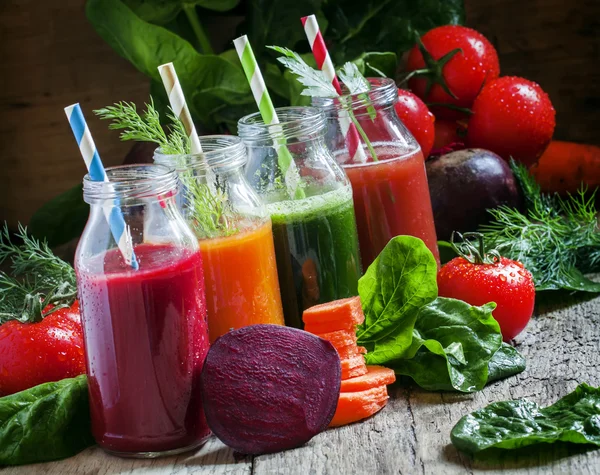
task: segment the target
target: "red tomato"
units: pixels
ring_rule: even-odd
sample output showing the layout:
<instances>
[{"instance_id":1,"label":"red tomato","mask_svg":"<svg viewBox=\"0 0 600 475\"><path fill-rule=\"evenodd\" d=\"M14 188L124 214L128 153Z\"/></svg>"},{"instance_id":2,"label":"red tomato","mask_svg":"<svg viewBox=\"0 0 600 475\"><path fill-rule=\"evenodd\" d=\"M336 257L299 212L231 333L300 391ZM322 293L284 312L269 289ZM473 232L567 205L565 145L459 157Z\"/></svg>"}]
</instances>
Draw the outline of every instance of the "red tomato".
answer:
<instances>
[{"instance_id":1,"label":"red tomato","mask_svg":"<svg viewBox=\"0 0 600 475\"><path fill-rule=\"evenodd\" d=\"M436 149L442 148L455 143L463 143L465 139L464 134L466 128L462 125L452 120L435 120L435 135L433 148Z\"/></svg>"},{"instance_id":2,"label":"red tomato","mask_svg":"<svg viewBox=\"0 0 600 475\"><path fill-rule=\"evenodd\" d=\"M536 162L551 141L555 126L555 110L547 94L534 82L519 77L502 77L486 85L473 104L473 114L469 122L467 137L467 142L470 147L484 148L494 152L507 160L511 157L529 166Z\"/></svg>"},{"instance_id":3,"label":"red tomato","mask_svg":"<svg viewBox=\"0 0 600 475\"><path fill-rule=\"evenodd\" d=\"M424 71L414 75L409 81L409 86L413 92L427 103L441 103L469 109L484 84L497 78L500 70L497 52L489 41L477 31L459 25L448 25L432 29L420 38L427 52L424 58L419 45L415 45L409 53L407 63L407 72L419 70ZM464 115L445 107L430 107L436 118L458 119ZM428 93L428 84L432 85ZM459 52L451 53L459 48Z\"/></svg>"},{"instance_id":4,"label":"red tomato","mask_svg":"<svg viewBox=\"0 0 600 475\"><path fill-rule=\"evenodd\" d=\"M47 382L56 381L85 373L85 365L82 328L78 300L71 307L55 311L37 323L22 323L14 320L4 323L0 328L0 395L8 395Z\"/></svg>"},{"instance_id":5,"label":"red tomato","mask_svg":"<svg viewBox=\"0 0 600 475\"><path fill-rule=\"evenodd\" d=\"M472 305L480 306L490 302L495 302L497 306L492 315L499 323L504 341L509 341L519 334L525 327L529 321L533 313L535 298L535 288L532 275L521 263L503 257L494 264L473 264L463 257L457 257L443 266L438 274L438 287L440 296L458 299L462 300Z\"/></svg>"},{"instance_id":6,"label":"red tomato","mask_svg":"<svg viewBox=\"0 0 600 475\"><path fill-rule=\"evenodd\" d=\"M407 90L398 89L398 100L395 105L395 109L399 117L404 124L417 141L421 147L424 157L427 158L432 148L434 140L434 126L435 118L423 101L415 95Z\"/></svg>"}]
</instances>

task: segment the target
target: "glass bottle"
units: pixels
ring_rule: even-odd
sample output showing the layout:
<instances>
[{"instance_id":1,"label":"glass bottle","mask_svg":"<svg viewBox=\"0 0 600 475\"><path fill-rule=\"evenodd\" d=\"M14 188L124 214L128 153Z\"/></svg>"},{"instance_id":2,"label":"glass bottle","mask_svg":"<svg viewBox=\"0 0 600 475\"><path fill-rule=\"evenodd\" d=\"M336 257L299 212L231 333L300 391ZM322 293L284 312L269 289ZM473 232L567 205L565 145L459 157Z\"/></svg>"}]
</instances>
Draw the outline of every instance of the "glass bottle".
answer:
<instances>
[{"instance_id":1,"label":"glass bottle","mask_svg":"<svg viewBox=\"0 0 600 475\"><path fill-rule=\"evenodd\" d=\"M84 199L90 206L90 215L76 252L75 265L85 341L86 358L93 436L103 449L121 456L152 457L182 452L200 446L210 434L203 412L199 389L200 372L209 347L202 261L197 241L179 211L175 201L178 190L178 179L173 171L159 165L129 165L106 169L109 182L92 181L87 174L84 180ZM135 269L126 263L113 237L107 215L115 209L122 214L139 267Z\"/></svg>"},{"instance_id":2,"label":"glass bottle","mask_svg":"<svg viewBox=\"0 0 600 475\"><path fill-rule=\"evenodd\" d=\"M248 150L248 163L246 167L246 176L265 203L272 220L278 272L285 317L287 326L302 327L302 311L316 304L357 295L357 283L361 273L351 187L343 171L336 163L325 144L325 116L316 108L289 107L277 109L279 124L266 126L259 113L244 117L238 121L238 131Z\"/></svg>"},{"instance_id":3,"label":"glass bottle","mask_svg":"<svg viewBox=\"0 0 600 475\"><path fill-rule=\"evenodd\" d=\"M247 159L246 150L239 137L224 135L200 136L203 153L192 155L164 155L158 148L154 155L155 162L175 168L183 184L182 207L186 218L198 238L203 258L208 311L209 333L211 342L231 329L259 323L284 324L275 257L271 221L261 201L244 177L243 169Z\"/></svg>"},{"instance_id":4,"label":"glass bottle","mask_svg":"<svg viewBox=\"0 0 600 475\"><path fill-rule=\"evenodd\" d=\"M328 125L327 142L337 161L345 170L352 185L361 253L363 266L369 266L393 236L410 235L421 238L439 262L436 234L423 155L419 145L399 119L394 106L398 99L397 88L393 80L388 78L370 78L371 89L367 94L348 95L333 99L327 98L313 98L313 104L326 112ZM352 122L352 116L368 140L360 135L360 145L364 153L362 162L359 154L349 152L347 140L342 132L344 123Z\"/></svg>"}]
</instances>

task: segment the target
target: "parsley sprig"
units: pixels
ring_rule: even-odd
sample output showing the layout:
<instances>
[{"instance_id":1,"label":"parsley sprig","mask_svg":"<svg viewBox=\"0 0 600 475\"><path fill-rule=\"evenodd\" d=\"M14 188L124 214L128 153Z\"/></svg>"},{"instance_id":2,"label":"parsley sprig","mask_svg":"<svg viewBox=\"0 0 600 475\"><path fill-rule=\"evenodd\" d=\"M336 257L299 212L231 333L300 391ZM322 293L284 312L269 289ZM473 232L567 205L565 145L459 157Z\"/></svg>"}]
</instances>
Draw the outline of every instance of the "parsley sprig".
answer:
<instances>
[{"instance_id":1,"label":"parsley sprig","mask_svg":"<svg viewBox=\"0 0 600 475\"><path fill-rule=\"evenodd\" d=\"M135 103L122 102L94 111L101 119L107 119L112 121L108 128L115 130L122 130L120 137L124 142L130 140L152 142L159 145L162 153L169 155L186 155L190 153L191 145L183 124L171 109L167 116L169 122L166 132L160 121L160 113L156 110L152 97L144 112L138 112ZM192 219L191 224L198 237L205 238L234 234L237 230L227 198L222 190L199 181L192 171L188 170L179 175L187 191L187 203Z\"/></svg>"},{"instance_id":2,"label":"parsley sprig","mask_svg":"<svg viewBox=\"0 0 600 475\"><path fill-rule=\"evenodd\" d=\"M6 223L0 234L0 264L10 260L11 275L0 270L0 324L10 320L17 320L24 323L41 321L42 318L59 309L70 306L76 298L76 281L74 269L66 262L55 256L46 243L37 240L29 236L25 227L19 225L16 237L22 240L22 245L17 245L12 240ZM53 306L50 310L43 311L49 303Z\"/></svg>"},{"instance_id":3,"label":"parsley sprig","mask_svg":"<svg viewBox=\"0 0 600 475\"><path fill-rule=\"evenodd\" d=\"M524 193L527 208L524 213L506 206L489 210L493 218L491 223L481 228L487 245L496 248L503 256L521 261L533 275L537 290L548 290L563 289L593 292L600 292L600 284L585 277L583 273L600 272L600 229L595 201L597 192L588 193L582 188L578 193L564 198L559 196L542 193L540 187L524 166L511 160L511 167Z\"/></svg>"},{"instance_id":4,"label":"parsley sprig","mask_svg":"<svg viewBox=\"0 0 600 475\"><path fill-rule=\"evenodd\" d=\"M278 46L267 46L267 47L284 55L276 59L297 76L297 80L306 88L300 94L312 97L339 98L351 121L354 125L368 149L374 161L378 160L373 146L356 117L351 105L345 103L343 97L336 90L323 71L313 68L306 63L299 54L287 48ZM370 119L375 120L376 112L367 94L371 87L369 82L360 72L358 68L354 63L346 62L338 72L339 79L344 83L350 95L357 95L363 101Z\"/></svg>"}]
</instances>

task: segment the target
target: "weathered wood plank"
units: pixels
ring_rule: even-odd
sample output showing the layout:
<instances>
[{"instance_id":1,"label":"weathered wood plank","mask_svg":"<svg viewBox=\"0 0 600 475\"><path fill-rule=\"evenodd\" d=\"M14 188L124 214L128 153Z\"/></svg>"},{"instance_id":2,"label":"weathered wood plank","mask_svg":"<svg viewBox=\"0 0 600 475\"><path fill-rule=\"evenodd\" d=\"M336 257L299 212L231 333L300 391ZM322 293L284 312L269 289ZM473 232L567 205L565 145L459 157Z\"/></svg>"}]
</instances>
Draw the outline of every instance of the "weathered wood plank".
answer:
<instances>
[{"instance_id":1,"label":"weathered wood plank","mask_svg":"<svg viewBox=\"0 0 600 475\"><path fill-rule=\"evenodd\" d=\"M189 475L193 474L212 475L246 475L251 473L252 463L251 457L234 457L233 451L227 447L215 438L211 438L202 448L195 453L151 460L126 459L112 456L95 447L86 450L74 457L61 461L18 467L7 468L2 470L2 475L81 475L138 474L161 475Z\"/></svg>"},{"instance_id":2,"label":"weathered wood plank","mask_svg":"<svg viewBox=\"0 0 600 475\"><path fill-rule=\"evenodd\" d=\"M517 452L501 451L474 459L458 452L450 443L450 430L461 417L492 402L527 397L543 405L552 403L572 390L581 382L600 386L600 296L575 303L572 298L563 294L553 294L551 302L540 305L525 334L517 339L518 347L527 359L528 369L516 377L495 383L478 393L470 395L428 392L409 384L392 388L390 403L381 413L366 421L320 434L304 447L280 453L236 460L231 451L214 439L196 454L149 461L120 459L106 455L96 447L67 460L33 466L6 468L1 473L8 475L35 474L61 474L72 475L133 473L168 474L316 474L361 473L434 474L464 474L492 472L511 474L600 474L600 451L588 447L564 445L526 448Z\"/></svg>"}]
</instances>

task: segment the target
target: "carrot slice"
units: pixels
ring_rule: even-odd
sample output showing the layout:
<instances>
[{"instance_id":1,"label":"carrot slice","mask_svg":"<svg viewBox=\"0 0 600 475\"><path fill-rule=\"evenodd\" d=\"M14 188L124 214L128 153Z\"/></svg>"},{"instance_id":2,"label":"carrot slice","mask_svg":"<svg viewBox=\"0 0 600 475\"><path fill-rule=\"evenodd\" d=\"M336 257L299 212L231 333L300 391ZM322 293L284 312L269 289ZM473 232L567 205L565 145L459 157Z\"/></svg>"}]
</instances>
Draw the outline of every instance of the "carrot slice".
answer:
<instances>
[{"instance_id":1,"label":"carrot slice","mask_svg":"<svg viewBox=\"0 0 600 475\"><path fill-rule=\"evenodd\" d=\"M361 376L343 380L341 384L341 392L356 392L363 391L377 387L392 384L396 379L394 371L391 369L380 366L372 365L367 365L367 373Z\"/></svg>"},{"instance_id":2,"label":"carrot slice","mask_svg":"<svg viewBox=\"0 0 600 475\"><path fill-rule=\"evenodd\" d=\"M355 345L357 344L351 344L340 348L336 348L337 351L341 360L344 359L351 358L360 354L357 346Z\"/></svg>"},{"instance_id":3,"label":"carrot slice","mask_svg":"<svg viewBox=\"0 0 600 475\"><path fill-rule=\"evenodd\" d=\"M352 330L339 330L331 332L323 333L314 333L318 336L331 342L336 349L339 349L346 346L351 345L357 345L357 338L356 333Z\"/></svg>"},{"instance_id":4,"label":"carrot slice","mask_svg":"<svg viewBox=\"0 0 600 475\"><path fill-rule=\"evenodd\" d=\"M314 325L322 325L331 327L335 330L349 327L352 328L356 325L363 323L364 319L361 303L359 297L351 297L321 304L306 309L303 313L303 321L306 327L310 327Z\"/></svg>"},{"instance_id":5,"label":"carrot slice","mask_svg":"<svg viewBox=\"0 0 600 475\"><path fill-rule=\"evenodd\" d=\"M358 345L357 349L360 354L367 354L367 349L365 347L359 346Z\"/></svg>"},{"instance_id":6,"label":"carrot slice","mask_svg":"<svg viewBox=\"0 0 600 475\"><path fill-rule=\"evenodd\" d=\"M316 323L312 322L304 325L304 330L311 333L315 334L328 333L341 330L346 331L355 331L355 325L351 323L347 322L342 323L330 322L326 322Z\"/></svg>"},{"instance_id":7,"label":"carrot slice","mask_svg":"<svg viewBox=\"0 0 600 475\"><path fill-rule=\"evenodd\" d=\"M359 355L344 359L341 360L341 371L342 369L341 379L343 380L363 375L367 373L367 368L364 361L364 357L359 354Z\"/></svg>"},{"instance_id":8,"label":"carrot slice","mask_svg":"<svg viewBox=\"0 0 600 475\"><path fill-rule=\"evenodd\" d=\"M374 414L383 408L387 403L388 398L387 387L384 385L363 391L353 392L341 392L335 414L328 427L337 427L359 421L368 417Z\"/></svg>"}]
</instances>

